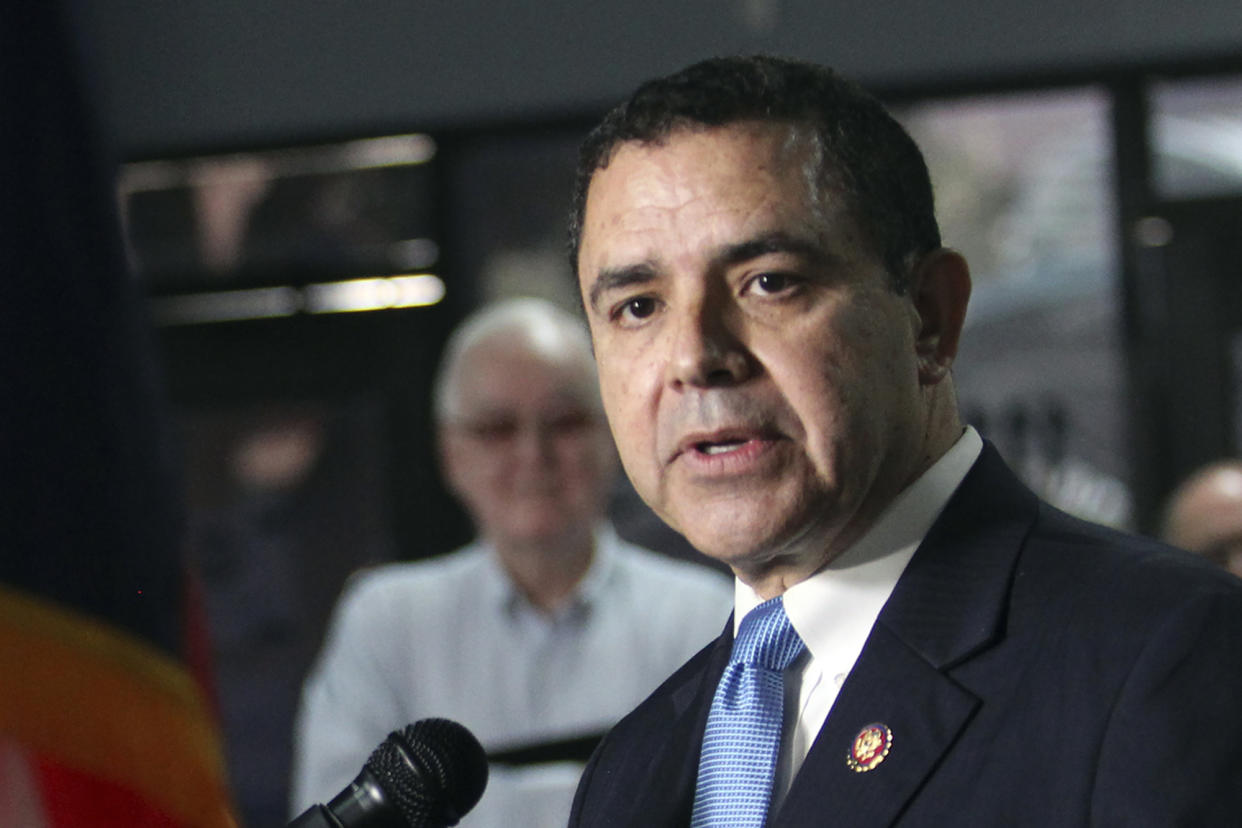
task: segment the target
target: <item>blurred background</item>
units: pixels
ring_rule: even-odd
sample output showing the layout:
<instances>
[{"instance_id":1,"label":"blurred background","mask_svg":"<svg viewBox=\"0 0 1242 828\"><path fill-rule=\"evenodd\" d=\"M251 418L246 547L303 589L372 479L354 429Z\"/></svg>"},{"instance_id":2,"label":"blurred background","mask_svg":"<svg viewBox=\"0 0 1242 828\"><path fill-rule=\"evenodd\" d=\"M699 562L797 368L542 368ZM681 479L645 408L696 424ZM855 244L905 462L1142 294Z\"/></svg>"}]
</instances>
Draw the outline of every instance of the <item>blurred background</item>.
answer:
<instances>
[{"instance_id":1,"label":"blurred background","mask_svg":"<svg viewBox=\"0 0 1242 828\"><path fill-rule=\"evenodd\" d=\"M130 261L149 319L181 468L191 562L202 582L230 774L242 819L250 826L283 825L292 708L341 582L360 565L445 553L469 538L469 527L438 479L426 392L446 331L481 300L532 293L575 307L578 298L562 248L576 145L596 118L641 80L713 54L764 51L821 61L855 77L888 102L924 148L935 179L944 238L970 259L976 284L957 373L966 414L1045 497L1078 515L1141 532L1153 531L1160 501L1181 476L1205 461L1238 453L1242 431L1242 4L1208 0L1177 12L1153 0L1052 2L826 4L797 0L700 0L598 4L521 0L406 3L393 0L114 0L73 6L89 59L91 91L118 167L116 190ZM616 516L622 534L677 555L692 555L618 482Z\"/></svg>"}]
</instances>

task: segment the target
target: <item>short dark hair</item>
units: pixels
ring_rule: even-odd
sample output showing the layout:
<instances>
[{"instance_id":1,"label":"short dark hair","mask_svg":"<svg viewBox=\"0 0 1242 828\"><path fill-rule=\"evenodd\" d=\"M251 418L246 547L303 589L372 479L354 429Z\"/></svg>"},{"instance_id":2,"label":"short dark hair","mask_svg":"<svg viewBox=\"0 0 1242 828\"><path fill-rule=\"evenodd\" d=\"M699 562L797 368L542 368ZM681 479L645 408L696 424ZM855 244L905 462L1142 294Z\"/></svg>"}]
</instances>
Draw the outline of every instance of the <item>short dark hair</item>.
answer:
<instances>
[{"instance_id":1,"label":"short dark hair","mask_svg":"<svg viewBox=\"0 0 1242 828\"><path fill-rule=\"evenodd\" d=\"M930 179L922 153L905 130L870 93L827 67L768 55L715 58L699 62L671 75L645 82L631 97L611 110L580 147L569 232L570 265L576 273L588 189L596 171L607 166L616 150L625 143L658 144L681 129L705 129L751 120L782 123L808 129L820 147L820 187L839 186L854 216L893 278L895 289L904 293L912 260L941 246Z\"/></svg>"}]
</instances>

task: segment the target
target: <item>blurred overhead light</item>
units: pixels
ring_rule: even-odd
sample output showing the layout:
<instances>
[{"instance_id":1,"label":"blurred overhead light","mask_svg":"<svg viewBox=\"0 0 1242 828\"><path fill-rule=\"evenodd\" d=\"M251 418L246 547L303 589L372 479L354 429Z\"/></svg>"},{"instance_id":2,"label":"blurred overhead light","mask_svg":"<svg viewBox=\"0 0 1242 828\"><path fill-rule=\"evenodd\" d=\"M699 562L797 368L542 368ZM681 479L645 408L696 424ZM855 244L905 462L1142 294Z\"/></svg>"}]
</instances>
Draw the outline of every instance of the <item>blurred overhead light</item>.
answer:
<instances>
[{"instance_id":1,"label":"blurred overhead light","mask_svg":"<svg viewBox=\"0 0 1242 828\"><path fill-rule=\"evenodd\" d=\"M310 284L300 289L290 286L201 293L152 298L153 319L158 326L169 326L286 317L302 312L321 314L326 313L355 312L430 306L439 303L447 293L444 282L433 274L410 274Z\"/></svg>"},{"instance_id":2,"label":"blurred overhead light","mask_svg":"<svg viewBox=\"0 0 1242 828\"><path fill-rule=\"evenodd\" d=\"M380 278L359 279L339 282L315 284L306 288L306 309L312 313L353 312L425 306L438 303L445 294L444 282L430 273Z\"/></svg>"},{"instance_id":3,"label":"blurred overhead light","mask_svg":"<svg viewBox=\"0 0 1242 828\"><path fill-rule=\"evenodd\" d=\"M410 134L358 140L347 142L342 146L342 156L349 169L362 169L419 164L426 163L434 157L436 150L435 142L430 136L423 134Z\"/></svg>"}]
</instances>

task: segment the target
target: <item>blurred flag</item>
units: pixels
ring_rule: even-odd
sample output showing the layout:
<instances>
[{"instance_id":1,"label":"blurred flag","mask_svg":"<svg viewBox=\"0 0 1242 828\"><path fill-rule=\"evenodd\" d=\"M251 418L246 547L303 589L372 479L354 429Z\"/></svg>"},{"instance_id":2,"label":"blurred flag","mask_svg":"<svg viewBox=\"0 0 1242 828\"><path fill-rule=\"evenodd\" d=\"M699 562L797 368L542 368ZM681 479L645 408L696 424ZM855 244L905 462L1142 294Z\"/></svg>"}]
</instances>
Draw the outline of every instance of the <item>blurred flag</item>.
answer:
<instances>
[{"instance_id":1,"label":"blurred flag","mask_svg":"<svg viewBox=\"0 0 1242 828\"><path fill-rule=\"evenodd\" d=\"M182 509L139 291L126 270L107 157L91 112L81 32L73 23L73 6L51 0L10 0L0 5L0 481L0 763L0 825L20 828L190 826L233 826L217 729L205 682L190 665L203 651L182 563Z\"/></svg>"}]
</instances>

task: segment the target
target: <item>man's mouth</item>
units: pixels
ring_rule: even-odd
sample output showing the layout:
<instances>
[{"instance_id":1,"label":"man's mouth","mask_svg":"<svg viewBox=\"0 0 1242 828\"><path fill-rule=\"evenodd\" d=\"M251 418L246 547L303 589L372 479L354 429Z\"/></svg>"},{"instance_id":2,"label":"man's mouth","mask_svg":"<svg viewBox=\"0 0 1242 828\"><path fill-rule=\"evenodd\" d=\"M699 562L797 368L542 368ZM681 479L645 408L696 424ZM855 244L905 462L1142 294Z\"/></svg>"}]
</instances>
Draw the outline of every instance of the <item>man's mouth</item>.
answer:
<instances>
[{"instance_id":1,"label":"man's mouth","mask_svg":"<svg viewBox=\"0 0 1242 828\"><path fill-rule=\"evenodd\" d=\"M723 454L738 450L749 441L742 439L735 439L719 442L701 442L695 445L696 450L704 454L711 456Z\"/></svg>"},{"instance_id":2,"label":"man's mouth","mask_svg":"<svg viewBox=\"0 0 1242 828\"><path fill-rule=\"evenodd\" d=\"M771 444L779 436L767 429L761 428L729 428L689 435L684 437L671 457L670 462L680 456L691 458L699 458L701 462L710 459L722 460L733 456L742 457L753 455Z\"/></svg>"}]
</instances>

